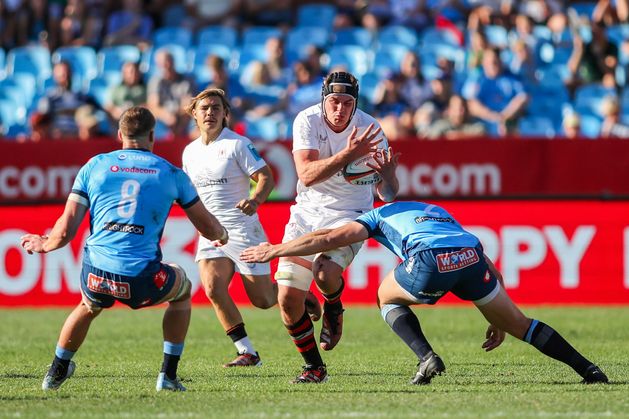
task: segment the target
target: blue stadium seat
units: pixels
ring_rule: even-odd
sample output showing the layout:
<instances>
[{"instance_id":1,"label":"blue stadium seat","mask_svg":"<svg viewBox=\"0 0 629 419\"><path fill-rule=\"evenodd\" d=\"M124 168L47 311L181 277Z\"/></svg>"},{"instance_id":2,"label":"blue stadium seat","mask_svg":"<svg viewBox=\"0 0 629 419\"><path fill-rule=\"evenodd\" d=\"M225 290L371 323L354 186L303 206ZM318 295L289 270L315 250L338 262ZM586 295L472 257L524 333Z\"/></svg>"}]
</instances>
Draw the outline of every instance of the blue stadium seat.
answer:
<instances>
[{"instance_id":1,"label":"blue stadium seat","mask_svg":"<svg viewBox=\"0 0 629 419\"><path fill-rule=\"evenodd\" d=\"M377 50L374 56L374 61L372 71L378 75L383 76L389 73L395 73L399 72L401 63L403 59L409 51L407 47L402 45L390 44L391 45L382 46Z\"/></svg>"},{"instance_id":2,"label":"blue stadium seat","mask_svg":"<svg viewBox=\"0 0 629 419\"><path fill-rule=\"evenodd\" d=\"M319 26L330 30L332 29L334 20L336 16L337 10L335 6L330 4L306 4L299 7L297 14L297 26Z\"/></svg>"},{"instance_id":3,"label":"blue stadium seat","mask_svg":"<svg viewBox=\"0 0 629 419\"><path fill-rule=\"evenodd\" d=\"M192 44L192 33L189 29L182 27L162 27L155 30L152 36L153 48L158 49L163 46L171 44L176 44L188 49Z\"/></svg>"},{"instance_id":4,"label":"blue stadium seat","mask_svg":"<svg viewBox=\"0 0 629 419\"><path fill-rule=\"evenodd\" d=\"M614 89L609 89L597 84L590 84L579 87L575 92L574 106L577 112L582 113L586 113L594 115L601 116L601 102L605 97L611 95L615 97L616 93Z\"/></svg>"},{"instance_id":5,"label":"blue stadium seat","mask_svg":"<svg viewBox=\"0 0 629 419\"><path fill-rule=\"evenodd\" d=\"M5 52L3 48L0 48L0 78L6 77L5 76L5 66L6 56Z\"/></svg>"},{"instance_id":6,"label":"blue stadium seat","mask_svg":"<svg viewBox=\"0 0 629 419\"><path fill-rule=\"evenodd\" d=\"M105 47L100 49L97 54L98 66L98 74L101 75L109 73L115 73L120 74L123 64L127 62L140 62L141 58L141 51L136 46L130 45L121 45L119 46Z\"/></svg>"},{"instance_id":7,"label":"blue stadium seat","mask_svg":"<svg viewBox=\"0 0 629 419\"><path fill-rule=\"evenodd\" d=\"M4 85L5 83L9 83L17 87L20 91L23 98L25 102L25 106L28 108L31 106L38 89L37 80L35 76L29 73L16 73L10 77L0 82L0 85Z\"/></svg>"},{"instance_id":8,"label":"blue stadium seat","mask_svg":"<svg viewBox=\"0 0 629 419\"><path fill-rule=\"evenodd\" d=\"M267 117L255 118L257 119L249 118L245 118L246 136L253 140L277 141L281 137L280 130L280 123L275 119Z\"/></svg>"},{"instance_id":9,"label":"blue stadium seat","mask_svg":"<svg viewBox=\"0 0 629 419\"><path fill-rule=\"evenodd\" d=\"M80 77L80 81L85 84L90 80L96 77L98 67L96 53L93 48L85 46L71 46L69 47L60 47L52 54L52 62L56 64L61 61L65 61L69 62L72 68L73 74ZM87 86L83 85L82 84L81 89Z\"/></svg>"},{"instance_id":10,"label":"blue stadium seat","mask_svg":"<svg viewBox=\"0 0 629 419\"><path fill-rule=\"evenodd\" d=\"M105 78L95 78L89 82L87 93L92 96L99 105L103 108L109 101L110 95L111 90L115 87L115 84L112 84L111 81Z\"/></svg>"},{"instance_id":11,"label":"blue stadium seat","mask_svg":"<svg viewBox=\"0 0 629 419\"><path fill-rule=\"evenodd\" d=\"M296 27L290 30L287 34L285 49L286 49L287 53L293 53L301 59L309 46L313 45L324 48L328 44L329 38L329 34L328 30L322 27L316 27L313 26L309 27Z\"/></svg>"},{"instance_id":12,"label":"blue stadium seat","mask_svg":"<svg viewBox=\"0 0 629 419\"><path fill-rule=\"evenodd\" d=\"M415 49L418 45L418 37L415 31L405 26L397 25L387 25L378 33L377 40L381 48L393 44L403 45L410 49Z\"/></svg>"},{"instance_id":13,"label":"blue stadium seat","mask_svg":"<svg viewBox=\"0 0 629 419\"><path fill-rule=\"evenodd\" d=\"M0 134L8 137L11 130L15 130L16 126L24 125L24 115L20 116L16 110L16 105L14 101L10 99L0 97Z\"/></svg>"},{"instance_id":14,"label":"blue stadium seat","mask_svg":"<svg viewBox=\"0 0 629 419\"><path fill-rule=\"evenodd\" d=\"M580 124L581 134L585 137L594 139L599 138L602 124L602 120L594 115L581 115L580 120Z\"/></svg>"},{"instance_id":15,"label":"blue stadium seat","mask_svg":"<svg viewBox=\"0 0 629 419\"><path fill-rule=\"evenodd\" d=\"M210 81L211 77L208 67L206 65L207 58L211 55L215 55L223 58L226 68L230 64L232 57L232 50L227 46L220 44L204 44L198 46L194 55L194 59L192 72L198 84L206 84Z\"/></svg>"},{"instance_id":16,"label":"blue stadium seat","mask_svg":"<svg viewBox=\"0 0 629 419\"><path fill-rule=\"evenodd\" d=\"M242 74L249 64L254 61L259 61L266 62L268 57L266 50L258 45L246 45L234 56L238 59L234 59L230 65L230 72L233 74Z\"/></svg>"},{"instance_id":17,"label":"blue stadium seat","mask_svg":"<svg viewBox=\"0 0 629 419\"><path fill-rule=\"evenodd\" d=\"M361 77L360 81L359 90L359 96L365 100L371 105L375 104L375 95L376 89L381 79L381 78L377 73L370 72Z\"/></svg>"},{"instance_id":18,"label":"blue stadium seat","mask_svg":"<svg viewBox=\"0 0 629 419\"><path fill-rule=\"evenodd\" d=\"M578 16L587 18L587 19L591 20L593 12L596 6L596 2L579 2L581 3L574 2L570 2L569 8L574 9Z\"/></svg>"},{"instance_id":19,"label":"blue stadium seat","mask_svg":"<svg viewBox=\"0 0 629 419\"><path fill-rule=\"evenodd\" d=\"M549 118L538 116L524 116L518 122L518 129L519 135L526 137L543 137L550 138L555 136L555 131L553 121Z\"/></svg>"},{"instance_id":20,"label":"blue stadium seat","mask_svg":"<svg viewBox=\"0 0 629 419\"><path fill-rule=\"evenodd\" d=\"M243 47L251 45L263 46L269 38L276 37L282 37L282 32L279 28L262 26L254 26L248 28L243 31L243 38L242 43Z\"/></svg>"},{"instance_id":21,"label":"blue stadium seat","mask_svg":"<svg viewBox=\"0 0 629 419\"><path fill-rule=\"evenodd\" d=\"M435 27L429 27L420 33L419 39L419 43L421 47L426 48L435 48L435 46L446 44L447 45L458 47L459 45L458 40L450 31L446 30L439 29Z\"/></svg>"},{"instance_id":22,"label":"blue stadium seat","mask_svg":"<svg viewBox=\"0 0 629 419\"><path fill-rule=\"evenodd\" d=\"M346 69L357 77L361 77L369 71L371 59L370 54L361 47L357 46L346 45L342 46L333 46L328 50L329 62L327 67L329 69L336 66L344 66Z\"/></svg>"},{"instance_id":23,"label":"blue stadium seat","mask_svg":"<svg viewBox=\"0 0 629 419\"><path fill-rule=\"evenodd\" d=\"M6 67L8 76L18 73L29 73L33 75L41 82L50 77L52 71L50 50L47 48L39 46L29 46L27 47L18 47L11 49L8 53Z\"/></svg>"},{"instance_id":24,"label":"blue stadium seat","mask_svg":"<svg viewBox=\"0 0 629 419\"><path fill-rule=\"evenodd\" d=\"M334 45L339 46L348 45L359 46L363 48L370 48L372 44L373 40L373 36L370 31L364 28L360 27L355 27L351 28L344 28L339 30L334 33Z\"/></svg>"},{"instance_id":25,"label":"blue stadium seat","mask_svg":"<svg viewBox=\"0 0 629 419\"><path fill-rule=\"evenodd\" d=\"M197 44L200 46L206 45L223 45L232 48L236 47L238 40L238 36L237 31L233 28L225 26L208 26L201 29L198 34Z\"/></svg>"},{"instance_id":26,"label":"blue stadium seat","mask_svg":"<svg viewBox=\"0 0 629 419\"><path fill-rule=\"evenodd\" d=\"M623 40L629 39L629 24L621 24L619 25L615 25L607 28L607 34L609 41L619 46Z\"/></svg>"},{"instance_id":27,"label":"blue stadium seat","mask_svg":"<svg viewBox=\"0 0 629 419\"><path fill-rule=\"evenodd\" d=\"M168 27L173 27L182 26L182 25L187 17L186 8L181 4L174 4L167 7L165 11L162 14L162 25Z\"/></svg>"},{"instance_id":28,"label":"blue stadium seat","mask_svg":"<svg viewBox=\"0 0 629 419\"><path fill-rule=\"evenodd\" d=\"M507 30L503 26L493 25L489 25L484 28L484 32L487 38L489 44L500 48L504 48L508 46L508 34Z\"/></svg>"}]
</instances>

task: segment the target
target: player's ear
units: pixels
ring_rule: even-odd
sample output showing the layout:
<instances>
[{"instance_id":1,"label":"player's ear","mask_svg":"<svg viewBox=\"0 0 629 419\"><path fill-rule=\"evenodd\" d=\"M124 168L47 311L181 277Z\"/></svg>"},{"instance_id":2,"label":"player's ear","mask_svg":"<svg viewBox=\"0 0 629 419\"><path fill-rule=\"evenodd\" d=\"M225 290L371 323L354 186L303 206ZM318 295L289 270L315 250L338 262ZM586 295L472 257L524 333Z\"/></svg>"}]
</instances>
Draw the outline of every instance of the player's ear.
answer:
<instances>
[{"instance_id":1,"label":"player's ear","mask_svg":"<svg viewBox=\"0 0 629 419\"><path fill-rule=\"evenodd\" d=\"M148 135L149 143L153 143L154 141L154 134L155 132L153 128L149 133Z\"/></svg>"},{"instance_id":2,"label":"player's ear","mask_svg":"<svg viewBox=\"0 0 629 419\"><path fill-rule=\"evenodd\" d=\"M120 130L119 131L118 129L117 134L118 141L122 143L123 142L123 138L122 134Z\"/></svg>"}]
</instances>

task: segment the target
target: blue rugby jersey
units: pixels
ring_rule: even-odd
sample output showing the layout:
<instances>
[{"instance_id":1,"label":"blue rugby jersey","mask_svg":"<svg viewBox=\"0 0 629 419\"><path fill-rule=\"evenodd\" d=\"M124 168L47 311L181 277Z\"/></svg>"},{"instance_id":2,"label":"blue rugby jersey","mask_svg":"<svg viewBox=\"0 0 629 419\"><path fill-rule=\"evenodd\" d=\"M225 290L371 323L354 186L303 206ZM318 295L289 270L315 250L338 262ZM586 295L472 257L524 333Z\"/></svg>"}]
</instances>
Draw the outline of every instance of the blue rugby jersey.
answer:
<instances>
[{"instance_id":1,"label":"blue rugby jersey","mask_svg":"<svg viewBox=\"0 0 629 419\"><path fill-rule=\"evenodd\" d=\"M379 207L360 216L355 220L367 228L370 236L385 246L402 259L407 259L410 252L436 248L459 247L475 247L480 244L478 238L465 230L448 212L438 206L421 202L396 202Z\"/></svg>"},{"instance_id":2,"label":"blue rugby jersey","mask_svg":"<svg viewBox=\"0 0 629 419\"><path fill-rule=\"evenodd\" d=\"M162 256L159 244L167 217L174 200L187 209L199 200L198 194L187 175L180 169L147 150L125 149L109 153L97 155L81 168L73 184L72 193L79 196L78 200L90 209L90 228L91 234L86 243L84 255L85 261L96 268L120 275L134 276L140 273L149 263L160 261Z\"/></svg>"}]
</instances>

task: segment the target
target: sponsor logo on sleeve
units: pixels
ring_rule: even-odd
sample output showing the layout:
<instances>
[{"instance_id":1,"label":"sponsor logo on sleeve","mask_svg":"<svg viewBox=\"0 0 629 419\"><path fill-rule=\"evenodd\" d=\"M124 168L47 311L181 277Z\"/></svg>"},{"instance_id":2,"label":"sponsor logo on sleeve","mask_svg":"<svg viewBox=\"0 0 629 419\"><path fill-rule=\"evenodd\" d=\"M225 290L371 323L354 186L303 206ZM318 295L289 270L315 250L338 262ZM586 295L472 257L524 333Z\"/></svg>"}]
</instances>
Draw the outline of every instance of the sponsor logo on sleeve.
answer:
<instances>
[{"instance_id":1,"label":"sponsor logo on sleeve","mask_svg":"<svg viewBox=\"0 0 629 419\"><path fill-rule=\"evenodd\" d=\"M254 144L248 144L247 147L251 153L254 157L256 161L258 161L262 159L262 158L253 145Z\"/></svg>"},{"instance_id":2,"label":"sponsor logo on sleeve","mask_svg":"<svg viewBox=\"0 0 629 419\"><path fill-rule=\"evenodd\" d=\"M130 284L125 282L120 282L100 277L90 272L87 279L87 286L89 290L98 293L110 295L116 298L125 299L131 299Z\"/></svg>"},{"instance_id":3,"label":"sponsor logo on sleeve","mask_svg":"<svg viewBox=\"0 0 629 419\"><path fill-rule=\"evenodd\" d=\"M445 273L459 270L476 263L480 260L478 254L474 248L464 248L459 251L440 254L436 255L437 266L440 273Z\"/></svg>"}]
</instances>

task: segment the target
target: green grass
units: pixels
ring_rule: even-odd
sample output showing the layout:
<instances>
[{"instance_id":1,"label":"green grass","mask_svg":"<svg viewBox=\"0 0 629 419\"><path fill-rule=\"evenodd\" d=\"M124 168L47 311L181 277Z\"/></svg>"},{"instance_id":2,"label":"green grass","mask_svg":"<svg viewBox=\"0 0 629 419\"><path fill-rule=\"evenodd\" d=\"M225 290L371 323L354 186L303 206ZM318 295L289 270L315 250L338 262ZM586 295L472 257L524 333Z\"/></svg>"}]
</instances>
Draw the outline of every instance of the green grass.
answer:
<instances>
[{"instance_id":1,"label":"green grass","mask_svg":"<svg viewBox=\"0 0 629 419\"><path fill-rule=\"evenodd\" d=\"M188 389L187 393L155 393L154 386L161 360L161 309L136 310L116 309L103 313L93 324L85 344L75 357L77 372L58 392L44 393L39 386L52 357L58 332L69 310L0 310L0 417L183 418L226 417L282 418L289 417L327 418L464 417L629 417L629 308L617 307L606 308L570 307L527 308L526 313L553 326L587 357L600 365L612 381L610 385L582 385L578 376L568 367L544 356L527 344L508 338L501 347L489 353L480 350L487 324L473 307L441 307L417 309L424 331L446 363L448 374L434 379L432 385L419 387L407 384L415 370L415 357L382 321L375 307L349 307L345 316L345 333L339 346L324 356L332 379L324 385L292 385L287 382L300 372L302 362L280 321L277 309L263 310L243 309L248 331L264 362L262 368L224 369L220 366L234 356L234 347L221 329L211 308L195 308L184 354L179 371Z\"/></svg>"}]
</instances>

